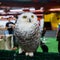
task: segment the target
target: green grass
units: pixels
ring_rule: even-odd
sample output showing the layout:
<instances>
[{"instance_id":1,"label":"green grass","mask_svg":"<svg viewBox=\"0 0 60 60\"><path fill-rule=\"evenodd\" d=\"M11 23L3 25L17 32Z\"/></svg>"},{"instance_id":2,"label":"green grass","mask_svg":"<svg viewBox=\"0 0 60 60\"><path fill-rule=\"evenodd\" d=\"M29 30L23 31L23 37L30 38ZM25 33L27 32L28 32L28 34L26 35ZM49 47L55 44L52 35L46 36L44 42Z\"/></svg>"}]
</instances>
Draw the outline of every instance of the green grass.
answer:
<instances>
[{"instance_id":1,"label":"green grass","mask_svg":"<svg viewBox=\"0 0 60 60\"><path fill-rule=\"evenodd\" d=\"M58 42L57 43L56 38L48 38L47 37L46 42L45 44L48 46L49 51L47 52L51 52L56 53L58 52L58 44L57 46ZM42 50L40 46L39 46L37 50L37 52L42 52Z\"/></svg>"}]
</instances>

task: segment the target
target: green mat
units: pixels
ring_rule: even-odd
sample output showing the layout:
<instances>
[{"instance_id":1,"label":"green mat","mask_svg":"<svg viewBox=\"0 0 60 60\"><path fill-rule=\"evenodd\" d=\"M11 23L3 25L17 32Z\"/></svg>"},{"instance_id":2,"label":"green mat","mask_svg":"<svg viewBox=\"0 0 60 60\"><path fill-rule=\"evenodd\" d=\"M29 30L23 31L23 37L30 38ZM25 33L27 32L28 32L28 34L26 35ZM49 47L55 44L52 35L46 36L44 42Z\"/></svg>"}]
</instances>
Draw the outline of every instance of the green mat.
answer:
<instances>
[{"instance_id":1,"label":"green mat","mask_svg":"<svg viewBox=\"0 0 60 60\"><path fill-rule=\"evenodd\" d=\"M56 42L56 38L46 38L45 43L48 47L49 51L47 52L56 52L57 54L58 50L58 44L57 46L58 42L57 40ZM42 50L40 46L37 50L37 52L42 52Z\"/></svg>"},{"instance_id":2,"label":"green mat","mask_svg":"<svg viewBox=\"0 0 60 60\"><path fill-rule=\"evenodd\" d=\"M0 60L60 60L60 53L47 53L35 52L35 53L33 57L25 56L24 52L23 54L19 54L14 51L0 51Z\"/></svg>"}]
</instances>

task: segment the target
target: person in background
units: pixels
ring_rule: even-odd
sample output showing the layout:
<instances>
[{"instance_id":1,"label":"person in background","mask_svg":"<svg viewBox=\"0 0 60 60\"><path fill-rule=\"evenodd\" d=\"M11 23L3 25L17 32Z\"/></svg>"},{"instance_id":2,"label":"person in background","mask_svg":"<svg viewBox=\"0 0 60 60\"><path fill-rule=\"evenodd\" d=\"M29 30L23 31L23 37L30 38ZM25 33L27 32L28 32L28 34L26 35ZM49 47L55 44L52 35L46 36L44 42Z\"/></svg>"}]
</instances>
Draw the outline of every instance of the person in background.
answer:
<instances>
[{"instance_id":1,"label":"person in background","mask_svg":"<svg viewBox=\"0 0 60 60\"><path fill-rule=\"evenodd\" d=\"M14 48L13 47L14 51L17 47L16 46L16 40L14 35L14 31L15 23L11 22L11 17L7 18L8 22L6 23L6 27L5 27L9 34L13 34L13 36Z\"/></svg>"},{"instance_id":2,"label":"person in background","mask_svg":"<svg viewBox=\"0 0 60 60\"><path fill-rule=\"evenodd\" d=\"M6 24L6 29L8 30L9 34L13 34L14 33L14 29L15 23L11 22L11 17L7 18L8 22Z\"/></svg>"},{"instance_id":3,"label":"person in background","mask_svg":"<svg viewBox=\"0 0 60 60\"><path fill-rule=\"evenodd\" d=\"M58 41L58 51L60 54L60 23L59 23L56 36L56 40Z\"/></svg>"},{"instance_id":4,"label":"person in background","mask_svg":"<svg viewBox=\"0 0 60 60\"><path fill-rule=\"evenodd\" d=\"M46 38L45 39L46 28L44 26L43 29L41 33L41 39L46 42L45 40Z\"/></svg>"},{"instance_id":5,"label":"person in background","mask_svg":"<svg viewBox=\"0 0 60 60\"><path fill-rule=\"evenodd\" d=\"M46 28L44 28L44 18L42 16L42 20L41 18L39 25L40 25L40 30L41 38L42 38L44 37L46 30ZM43 40L41 39L40 44L41 47L43 52L48 52L48 48L44 42L43 44Z\"/></svg>"},{"instance_id":6,"label":"person in background","mask_svg":"<svg viewBox=\"0 0 60 60\"><path fill-rule=\"evenodd\" d=\"M40 34L43 30L44 24L44 19L43 16L40 20L40 24L39 22L40 26Z\"/></svg>"}]
</instances>

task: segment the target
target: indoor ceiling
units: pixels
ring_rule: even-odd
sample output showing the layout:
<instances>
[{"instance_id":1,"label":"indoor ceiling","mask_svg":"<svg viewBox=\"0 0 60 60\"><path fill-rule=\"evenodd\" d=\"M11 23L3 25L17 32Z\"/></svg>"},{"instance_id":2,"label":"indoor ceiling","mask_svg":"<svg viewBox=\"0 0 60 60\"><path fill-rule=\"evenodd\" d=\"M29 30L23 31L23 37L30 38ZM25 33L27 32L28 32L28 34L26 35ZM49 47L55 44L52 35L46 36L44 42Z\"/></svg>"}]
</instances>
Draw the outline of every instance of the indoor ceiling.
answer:
<instances>
[{"instance_id":1,"label":"indoor ceiling","mask_svg":"<svg viewBox=\"0 0 60 60\"><path fill-rule=\"evenodd\" d=\"M45 12L48 12L50 10L48 9L55 8L60 8L60 0L0 0L0 9L4 9L8 8L11 9L15 9L12 7L18 7L16 8L21 7L19 8L24 7L22 8L30 7L28 8L32 7L35 7L36 10L40 9L40 7L44 7Z\"/></svg>"},{"instance_id":2,"label":"indoor ceiling","mask_svg":"<svg viewBox=\"0 0 60 60\"><path fill-rule=\"evenodd\" d=\"M59 7L60 3L60 0L0 0L0 6L16 6L25 7L29 7L33 6L37 8L39 8L41 6L47 7L48 5L50 7L58 5Z\"/></svg>"}]
</instances>

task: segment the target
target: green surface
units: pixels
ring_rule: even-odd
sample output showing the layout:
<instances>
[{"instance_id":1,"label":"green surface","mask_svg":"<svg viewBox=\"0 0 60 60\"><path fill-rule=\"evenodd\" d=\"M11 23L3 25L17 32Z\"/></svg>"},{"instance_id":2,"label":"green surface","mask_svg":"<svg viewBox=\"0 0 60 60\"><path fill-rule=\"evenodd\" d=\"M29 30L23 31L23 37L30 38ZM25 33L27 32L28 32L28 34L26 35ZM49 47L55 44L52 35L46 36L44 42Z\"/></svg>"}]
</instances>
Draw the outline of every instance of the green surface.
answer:
<instances>
[{"instance_id":1,"label":"green surface","mask_svg":"<svg viewBox=\"0 0 60 60\"><path fill-rule=\"evenodd\" d=\"M54 53L57 53L58 52L58 48L57 48L58 46L57 44L58 44L58 41L56 41L56 38L53 37L53 38L45 38L45 43L47 45L48 48L48 52L54 52ZM42 50L40 46L38 47L37 52L42 52ZM2 47L4 46L2 45L2 47L0 46L0 50L1 48L3 49ZM3 41L2 42L0 42L1 45Z\"/></svg>"},{"instance_id":2,"label":"green surface","mask_svg":"<svg viewBox=\"0 0 60 60\"><path fill-rule=\"evenodd\" d=\"M49 53L43 53L41 48L39 47L38 46L37 52L35 52L33 57L25 56L25 53L21 54L18 54L17 51L9 51L5 50L7 51L3 50L0 50L0 60L60 60L60 53L56 53L58 52L57 47L58 47L57 44L56 38L48 38L44 41L47 41L44 43L48 46L49 50Z\"/></svg>"},{"instance_id":3,"label":"green surface","mask_svg":"<svg viewBox=\"0 0 60 60\"><path fill-rule=\"evenodd\" d=\"M57 46L58 42L57 40L56 42L56 38L46 38L45 43L48 47L49 51L47 52L51 52L55 53L53 52L57 53L58 51L58 44ZM42 50L40 46L37 50L37 52L42 52Z\"/></svg>"}]
</instances>

